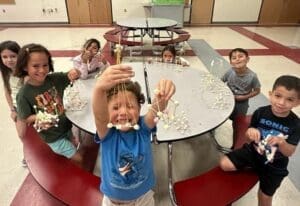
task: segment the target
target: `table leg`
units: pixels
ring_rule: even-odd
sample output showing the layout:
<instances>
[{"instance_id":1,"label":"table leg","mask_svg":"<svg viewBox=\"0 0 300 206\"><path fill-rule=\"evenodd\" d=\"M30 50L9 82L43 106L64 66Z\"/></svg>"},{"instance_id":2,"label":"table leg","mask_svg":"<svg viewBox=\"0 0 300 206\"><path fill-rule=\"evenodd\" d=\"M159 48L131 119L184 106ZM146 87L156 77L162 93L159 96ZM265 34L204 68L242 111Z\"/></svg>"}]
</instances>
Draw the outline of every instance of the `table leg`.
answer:
<instances>
[{"instance_id":1,"label":"table leg","mask_svg":"<svg viewBox=\"0 0 300 206\"><path fill-rule=\"evenodd\" d=\"M173 185L172 168L172 142L168 142L168 182L169 194L171 201L171 202L173 206L177 206L176 199L174 192Z\"/></svg>"},{"instance_id":2,"label":"table leg","mask_svg":"<svg viewBox=\"0 0 300 206\"><path fill-rule=\"evenodd\" d=\"M222 152L222 153L226 154L232 151L232 149L230 148L223 147L223 146L219 144L215 137L215 130L212 130L209 132L211 136L212 137L218 151Z\"/></svg>"}]
</instances>

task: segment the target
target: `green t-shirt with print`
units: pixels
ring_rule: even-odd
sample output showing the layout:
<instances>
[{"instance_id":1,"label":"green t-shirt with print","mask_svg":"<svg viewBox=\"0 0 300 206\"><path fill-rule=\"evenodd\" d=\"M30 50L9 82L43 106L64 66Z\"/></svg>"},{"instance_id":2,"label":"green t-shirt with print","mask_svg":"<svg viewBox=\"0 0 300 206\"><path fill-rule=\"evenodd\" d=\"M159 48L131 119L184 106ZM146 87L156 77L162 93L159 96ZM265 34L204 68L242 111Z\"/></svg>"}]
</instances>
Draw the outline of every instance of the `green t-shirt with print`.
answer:
<instances>
[{"instance_id":1,"label":"green t-shirt with print","mask_svg":"<svg viewBox=\"0 0 300 206\"><path fill-rule=\"evenodd\" d=\"M57 126L58 127L54 126L46 130L44 130L39 133L41 137L45 142L50 143L62 138L68 134L72 126L71 122L67 118L64 111L63 102L63 98L64 90L68 85L70 81L69 80L66 73L58 72L60 73L52 73L47 76L43 84L39 86L34 86L27 83L22 87L17 95L17 105L18 115L20 119L27 119L30 115L35 114L39 111L48 111L46 112L54 115L57 114L59 115L59 120Z\"/></svg>"}]
</instances>

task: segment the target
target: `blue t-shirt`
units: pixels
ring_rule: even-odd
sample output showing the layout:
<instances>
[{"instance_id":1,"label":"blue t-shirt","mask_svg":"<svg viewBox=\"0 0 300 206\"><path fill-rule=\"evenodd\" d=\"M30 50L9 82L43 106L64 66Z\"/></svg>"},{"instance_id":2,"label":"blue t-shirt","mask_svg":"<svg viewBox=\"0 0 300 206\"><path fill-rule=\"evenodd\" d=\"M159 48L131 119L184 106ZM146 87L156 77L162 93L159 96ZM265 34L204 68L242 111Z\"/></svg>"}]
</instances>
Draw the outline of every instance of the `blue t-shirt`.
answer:
<instances>
[{"instance_id":1,"label":"blue t-shirt","mask_svg":"<svg viewBox=\"0 0 300 206\"><path fill-rule=\"evenodd\" d=\"M123 132L113 128L110 129L104 139L100 141L98 134L95 135L95 141L101 143L100 151L101 153L101 179L100 190L107 196L114 199L127 201L137 199L154 187L155 181L153 166L152 151L150 134L151 136L151 129L147 127L144 121L144 117L140 117L138 123L140 126L140 130L131 130L127 132Z\"/></svg>"}]
</instances>

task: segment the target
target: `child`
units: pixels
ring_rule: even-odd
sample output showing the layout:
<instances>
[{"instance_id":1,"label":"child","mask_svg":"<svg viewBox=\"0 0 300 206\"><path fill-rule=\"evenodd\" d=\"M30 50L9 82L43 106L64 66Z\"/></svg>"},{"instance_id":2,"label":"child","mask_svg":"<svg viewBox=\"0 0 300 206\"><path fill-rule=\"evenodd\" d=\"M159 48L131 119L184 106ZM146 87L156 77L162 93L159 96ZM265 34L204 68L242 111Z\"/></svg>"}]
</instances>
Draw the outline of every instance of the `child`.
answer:
<instances>
[{"instance_id":1,"label":"child","mask_svg":"<svg viewBox=\"0 0 300 206\"><path fill-rule=\"evenodd\" d=\"M115 65L107 68L97 81L94 91L93 100L93 110L96 123L97 133L95 137L101 144L101 181L100 189L104 194L102 205L154 205L153 193L151 189L153 188L155 180L153 169L150 135L156 124L156 116L158 109L164 110L169 100L175 91L175 86L170 80L163 80L159 81L157 93L150 109L144 116L140 116L141 105L145 100L144 96L138 83L129 80L135 75L130 66L120 65Z\"/></svg>"},{"instance_id":2,"label":"child","mask_svg":"<svg viewBox=\"0 0 300 206\"><path fill-rule=\"evenodd\" d=\"M176 51L174 46L173 45L169 45L163 48L161 59L162 57L162 62L169 63L179 64L183 66L188 66L190 65L188 61L181 57L177 56L176 55Z\"/></svg>"},{"instance_id":3,"label":"child","mask_svg":"<svg viewBox=\"0 0 300 206\"><path fill-rule=\"evenodd\" d=\"M227 82L228 87L230 88L234 95L235 99L235 105L234 110L229 118L234 121L235 117L241 114L246 116L248 108L249 107L248 102L249 98L253 97L259 94L261 86L256 74L247 67L247 63L249 62L249 57L247 51L241 48L235 48L229 53L229 57L231 65L232 65L232 69L227 71L222 78L222 82Z\"/></svg>"},{"instance_id":4,"label":"child","mask_svg":"<svg viewBox=\"0 0 300 206\"><path fill-rule=\"evenodd\" d=\"M14 76L13 74L15 71L17 59L17 56L20 49L20 47L17 42L11 41L5 41L0 44L0 65L1 73L4 85L4 89L6 100L10 109L11 113L11 117L14 122L16 127L17 133L21 140L23 136L26 128L26 124L25 124L17 118L17 113L16 106L17 108L16 99L16 95L24 83L24 78L26 77L19 78ZM25 159L23 158L22 162L22 166L25 167L27 166Z\"/></svg>"},{"instance_id":5,"label":"child","mask_svg":"<svg viewBox=\"0 0 300 206\"><path fill-rule=\"evenodd\" d=\"M80 165L82 157L71 142L72 135L71 130L72 125L65 115L62 101L64 89L68 86L70 82L78 78L80 74L79 70L73 69L66 73L48 73L54 71L51 55L47 49L41 45L37 44L28 44L21 48L17 62L16 71L16 75L21 78L28 75L28 80L24 86L20 90L17 96L18 114L22 120L29 124L34 124L43 140L47 143L54 152L69 158L77 164ZM38 115L46 113L52 115L51 121L45 122ZM58 114L58 120L53 118L52 117L56 117Z\"/></svg>"},{"instance_id":6,"label":"child","mask_svg":"<svg viewBox=\"0 0 300 206\"><path fill-rule=\"evenodd\" d=\"M258 202L260 206L270 206L272 203L272 198L276 190L280 185L284 177L288 175L287 164L288 166L288 157L293 154L300 139L300 122L299 118L291 109L300 105L300 80L298 77L285 75L278 78L275 82L272 90L269 94L269 98L271 105L262 107L256 110L253 115L250 126L246 132L246 136L252 142L248 144L244 144L242 148L229 153L221 158L220 163L221 168L226 171L231 171L244 168L249 166L255 169L259 177L260 183L258 194ZM276 147L276 152L273 160L269 161L265 155L260 153L258 149L257 144L263 141L266 138L266 144L270 147Z\"/></svg>"},{"instance_id":7,"label":"child","mask_svg":"<svg viewBox=\"0 0 300 206\"><path fill-rule=\"evenodd\" d=\"M99 72L103 72L103 71L106 67L110 65L103 57L100 53L100 42L96 39L91 39L87 40L83 46L82 53L72 59L74 67L75 68L80 70L81 74L80 78L82 79L86 79L88 78L88 74L96 71L99 70Z\"/></svg>"}]
</instances>

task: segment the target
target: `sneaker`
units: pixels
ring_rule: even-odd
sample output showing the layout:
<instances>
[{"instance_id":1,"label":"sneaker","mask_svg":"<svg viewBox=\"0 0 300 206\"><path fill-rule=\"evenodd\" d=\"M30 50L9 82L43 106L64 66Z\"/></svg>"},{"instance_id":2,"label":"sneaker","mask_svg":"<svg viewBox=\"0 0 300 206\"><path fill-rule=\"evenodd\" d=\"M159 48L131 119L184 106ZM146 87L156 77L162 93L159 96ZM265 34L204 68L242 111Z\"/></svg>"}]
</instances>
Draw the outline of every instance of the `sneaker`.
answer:
<instances>
[{"instance_id":1,"label":"sneaker","mask_svg":"<svg viewBox=\"0 0 300 206\"><path fill-rule=\"evenodd\" d=\"M27 163L25 159L22 159L21 163L22 165L22 167L26 168L27 167Z\"/></svg>"}]
</instances>

